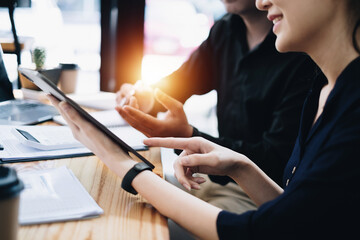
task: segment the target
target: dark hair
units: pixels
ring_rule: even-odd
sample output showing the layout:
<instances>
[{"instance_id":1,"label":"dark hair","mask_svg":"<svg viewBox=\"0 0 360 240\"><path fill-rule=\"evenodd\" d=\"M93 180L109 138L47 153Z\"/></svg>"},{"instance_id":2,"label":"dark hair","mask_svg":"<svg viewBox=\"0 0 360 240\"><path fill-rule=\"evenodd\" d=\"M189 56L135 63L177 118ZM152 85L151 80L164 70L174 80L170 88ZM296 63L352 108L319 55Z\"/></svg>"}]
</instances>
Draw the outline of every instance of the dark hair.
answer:
<instances>
[{"instance_id":1,"label":"dark hair","mask_svg":"<svg viewBox=\"0 0 360 240\"><path fill-rule=\"evenodd\" d=\"M350 16L351 21L350 21L351 23L355 22L354 28L352 34L352 39L353 45L356 51L360 54L360 48L359 44L357 40L357 31L359 30L360 22L360 17L359 19L360 13L360 1L358 0L348 0L348 8L351 14L351 18Z\"/></svg>"}]
</instances>

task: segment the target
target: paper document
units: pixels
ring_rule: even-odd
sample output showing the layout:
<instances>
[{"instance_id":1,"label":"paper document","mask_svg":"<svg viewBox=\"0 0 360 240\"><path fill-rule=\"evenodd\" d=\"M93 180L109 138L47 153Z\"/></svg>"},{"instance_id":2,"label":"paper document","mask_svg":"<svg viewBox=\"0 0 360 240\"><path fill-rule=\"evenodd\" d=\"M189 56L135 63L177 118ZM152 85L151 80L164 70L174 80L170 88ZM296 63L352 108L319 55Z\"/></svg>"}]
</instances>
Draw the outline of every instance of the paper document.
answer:
<instances>
[{"instance_id":1,"label":"paper document","mask_svg":"<svg viewBox=\"0 0 360 240\"><path fill-rule=\"evenodd\" d=\"M43 170L39 170L21 173L18 173L20 179L24 182L25 188L20 197L19 224L24 225L72 220L84 219L98 216L103 213L103 211L85 189L73 173L67 167L63 166L64 167Z\"/></svg>"},{"instance_id":2,"label":"paper document","mask_svg":"<svg viewBox=\"0 0 360 240\"><path fill-rule=\"evenodd\" d=\"M111 92L105 92L101 91L96 93L82 94L67 94L67 96L82 106L101 110L110 110L115 108L116 104L116 94Z\"/></svg>"},{"instance_id":3,"label":"paper document","mask_svg":"<svg viewBox=\"0 0 360 240\"><path fill-rule=\"evenodd\" d=\"M90 112L90 116L91 115L98 121L108 128L117 127L128 125L128 124L119 114L116 110L104 110L102 111ZM57 123L61 124L62 125L67 125L67 123L61 115L58 115L52 118Z\"/></svg>"},{"instance_id":4,"label":"paper document","mask_svg":"<svg viewBox=\"0 0 360 240\"><path fill-rule=\"evenodd\" d=\"M0 158L2 162L23 161L32 160L51 159L60 158L81 156L86 155L91 155L92 153L90 150L82 146L82 147L73 148L56 150L42 150L31 147L23 144L12 132L15 126L11 125L0 125L0 143L3 147L3 150L0 151ZM32 128L38 131L41 129L46 133L47 129L52 128L57 128L57 126L18 126L17 128L26 130L31 133ZM60 127L58 134L61 134L61 129L64 127Z\"/></svg>"},{"instance_id":5,"label":"paper document","mask_svg":"<svg viewBox=\"0 0 360 240\"><path fill-rule=\"evenodd\" d=\"M60 139L63 135L63 129L69 127L65 126L22 126L4 125L0 125L0 144L2 147L0 151L0 160L2 163L9 162L27 161L40 160L44 160L91 155L93 154L90 150L82 145L79 147L68 148L55 150L41 150L24 144L12 133L12 129L15 128L25 130L30 133L35 129L37 133L42 130L44 133L51 132L54 136L59 135ZM147 137L140 132L130 126L122 126L124 127L109 128L113 133L119 137L126 143L138 151L147 150L147 147L143 144L143 140ZM50 127L52 131L49 131ZM58 131L54 130L58 129Z\"/></svg>"},{"instance_id":6,"label":"paper document","mask_svg":"<svg viewBox=\"0 0 360 240\"><path fill-rule=\"evenodd\" d=\"M111 110L115 108L116 104L116 94L111 92L107 92L99 91L101 92L82 93L78 93L68 94L66 95L79 104L79 105L100 110ZM46 94L42 91L23 88L22 87L20 96L18 97L22 97L26 99L33 99L41 101L47 100Z\"/></svg>"}]
</instances>

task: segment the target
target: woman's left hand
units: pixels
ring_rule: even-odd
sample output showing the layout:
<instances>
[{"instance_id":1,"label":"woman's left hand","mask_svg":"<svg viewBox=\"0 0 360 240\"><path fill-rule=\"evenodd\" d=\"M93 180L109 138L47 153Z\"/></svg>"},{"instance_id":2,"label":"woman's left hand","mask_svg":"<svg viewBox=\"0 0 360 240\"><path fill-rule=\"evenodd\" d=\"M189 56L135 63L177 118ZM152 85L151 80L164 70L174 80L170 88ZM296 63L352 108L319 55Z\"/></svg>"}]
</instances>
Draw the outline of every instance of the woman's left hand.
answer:
<instances>
[{"instance_id":1,"label":"woman's left hand","mask_svg":"<svg viewBox=\"0 0 360 240\"><path fill-rule=\"evenodd\" d=\"M92 151L96 155L110 168L117 168L112 170L114 170L121 178L127 171L136 162L131 159L129 155L124 152L121 148L105 135L92 124L86 120L82 118L76 110L67 103L58 101L54 96L48 95L48 97L52 104L56 107L68 124L72 131L74 137Z\"/></svg>"}]
</instances>

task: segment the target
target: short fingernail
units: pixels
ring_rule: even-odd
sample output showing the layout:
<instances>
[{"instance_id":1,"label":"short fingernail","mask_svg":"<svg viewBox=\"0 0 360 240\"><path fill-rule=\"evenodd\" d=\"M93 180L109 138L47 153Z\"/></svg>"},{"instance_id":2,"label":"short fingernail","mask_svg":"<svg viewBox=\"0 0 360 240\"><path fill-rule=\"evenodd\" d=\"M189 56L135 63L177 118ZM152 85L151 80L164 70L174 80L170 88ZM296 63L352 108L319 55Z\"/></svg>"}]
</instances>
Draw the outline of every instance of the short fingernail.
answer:
<instances>
[{"instance_id":1,"label":"short fingernail","mask_svg":"<svg viewBox=\"0 0 360 240\"><path fill-rule=\"evenodd\" d=\"M190 185L189 185L185 183L185 184L182 185L189 191L191 190L191 189Z\"/></svg>"},{"instance_id":2,"label":"short fingernail","mask_svg":"<svg viewBox=\"0 0 360 240\"><path fill-rule=\"evenodd\" d=\"M206 180L207 179L201 178L197 180L197 183L201 184L202 183L206 182Z\"/></svg>"}]
</instances>

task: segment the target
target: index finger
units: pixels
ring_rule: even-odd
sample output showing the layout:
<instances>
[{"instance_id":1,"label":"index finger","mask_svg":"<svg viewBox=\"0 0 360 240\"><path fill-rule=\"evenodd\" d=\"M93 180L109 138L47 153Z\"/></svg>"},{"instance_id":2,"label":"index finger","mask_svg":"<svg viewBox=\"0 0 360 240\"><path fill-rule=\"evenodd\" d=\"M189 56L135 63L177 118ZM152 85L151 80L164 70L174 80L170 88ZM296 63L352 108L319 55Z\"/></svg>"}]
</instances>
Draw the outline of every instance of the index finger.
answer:
<instances>
[{"instance_id":1,"label":"index finger","mask_svg":"<svg viewBox=\"0 0 360 240\"><path fill-rule=\"evenodd\" d=\"M165 138L157 138L156 137L152 138L144 139L144 144L154 147L163 147L167 148L180 149L184 150L184 149L188 148L189 144L189 138L175 138L171 137Z\"/></svg>"}]
</instances>

